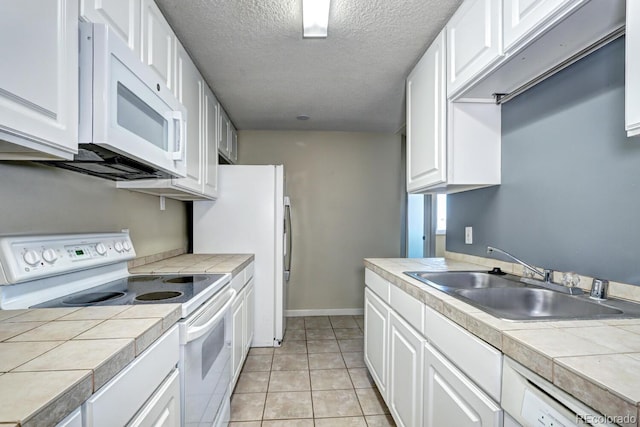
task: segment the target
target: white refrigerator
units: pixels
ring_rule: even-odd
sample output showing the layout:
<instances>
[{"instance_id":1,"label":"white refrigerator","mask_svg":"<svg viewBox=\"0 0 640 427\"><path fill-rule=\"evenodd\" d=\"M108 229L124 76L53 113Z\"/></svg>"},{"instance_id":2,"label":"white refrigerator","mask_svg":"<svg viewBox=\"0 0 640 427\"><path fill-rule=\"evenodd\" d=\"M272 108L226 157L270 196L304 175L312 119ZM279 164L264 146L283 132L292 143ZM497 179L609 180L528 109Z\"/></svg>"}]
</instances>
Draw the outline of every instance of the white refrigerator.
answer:
<instances>
[{"instance_id":1,"label":"white refrigerator","mask_svg":"<svg viewBox=\"0 0 640 427\"><path fill-rule=\"evenodd\" d=\"M254 285L255 289L255 332L252 346L264 347L279 346L283 338L285 327L286 282L290 273L291 249L291 212L288 198L284 196L284 167L280 165L219 165L218 170L218 199L214 201L197 201L193 203L193 253L255 253Z\"/></svg>"}]
</instances>

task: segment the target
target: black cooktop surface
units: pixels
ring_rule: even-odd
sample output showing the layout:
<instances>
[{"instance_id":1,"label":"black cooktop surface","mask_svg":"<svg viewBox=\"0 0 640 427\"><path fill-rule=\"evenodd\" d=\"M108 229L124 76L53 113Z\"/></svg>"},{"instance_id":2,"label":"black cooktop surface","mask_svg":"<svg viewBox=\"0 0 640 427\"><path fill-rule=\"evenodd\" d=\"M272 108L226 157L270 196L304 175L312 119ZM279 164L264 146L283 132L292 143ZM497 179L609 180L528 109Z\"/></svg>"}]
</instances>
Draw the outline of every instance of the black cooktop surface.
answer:
<instances>
[{"instance_id":1,"label":"black cooktop surface","mask_svg":"<svg viewBox=\"0 0 640 427\"><path fill-rule=\"evenodd\" d=\"M34 306L36 308L71 307L121 305L170 303L183 303L188 301L193 297L207 288L223 276L222 274L195 274L193 275L144 275L130 276L45 302Z\"/></svg>"}]
</instances>

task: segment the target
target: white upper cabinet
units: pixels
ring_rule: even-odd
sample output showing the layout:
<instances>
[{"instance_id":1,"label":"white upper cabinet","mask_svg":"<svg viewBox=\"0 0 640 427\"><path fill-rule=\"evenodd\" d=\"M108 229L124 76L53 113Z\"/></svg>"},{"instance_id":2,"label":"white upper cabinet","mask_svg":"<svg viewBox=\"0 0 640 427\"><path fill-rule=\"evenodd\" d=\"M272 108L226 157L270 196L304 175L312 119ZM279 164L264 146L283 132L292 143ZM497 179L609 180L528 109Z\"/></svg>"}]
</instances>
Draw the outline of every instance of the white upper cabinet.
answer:
<instances>
[{"instance_id":1,"label":"white upper cabinet","mask_svg":"<svg viewBox=\"0 0 640 427\"><path fill-rule=\"evenodd\" d=\"M218 138L218 110L220 107L212 92L206 84L204 88L203 110L202 114L203 118L204 156L204 160L203 164L204 170L204 186L203 193L212 198L217 197L218 155L218 148L217 144Z\"/></svg>"},{"instance_id":2,"label":"white upper cabinet","mask_svg":"<svg viewBox=\"0 0 640 427\"><path fill-rule=\"evenodd\" d=\"M230 160L231 147L230 142L230 129L231 123L226 113L222 107L220 107L219 112L219 127L218 144L218 148L219 152L225 159Z\"/></svg>"},{"instance_id":3,"label":"white upper cabinet","mask_svg":"<svg viewBox=\"0 0 640 427\"><path fill-rule=\"evenodd\" d=\"M508 95L526 89L543 80L569 61L575 61L580 55L590 53L598 43L606 43L622 33L625 22L625 0L504 0L499 19L494 18L493 6L489 0L466 0L447 26L450 36L457 31L466 35L465 41L449 40L449 47L454 50L449 53L449 79L448 95L451 100L485 101L494 99L494 94ZM504 44L503 53L499 47L497 55L493 45L493 37L497 30L499 45ZM485 14L484 18L476 15ZM494 28L487 28L491 24Z\"/></svg>"},{"instance_id":4,"label":"white upper cabinet","mask_svg":"<svg viewBox=\"0 0 640 427\"><path fill-rule=\"evenodd\" d=\"M445 32L443 31L436 39L426 52L407 79L406 95L407 109L406 119L407 143L407 192L418 191L427 187L440 184L446 182L446 115L445 44Z\"/></svg>"},{"instance_id":5,"label":"white upper cabinet","mask_svg":"<svg viewBox=\"0 0 640 427\"><path fill-rule=\"evenodd\" d=\"M177 49L176 76L176 90L178 99L187 110L186 174L186 178L173 180L176 186L197 192L203 192L203 165L201 160L204 154L201 116L203 92L205 83L198 70L186 51L180 44Z\"/></svg>"},{"instance_id":6,"label":"white upper cabinet","mask_svg":"<svg viewBox=\"0 0 640 427\"><path fill-rule=\"evenodd\" d=\"M5 63L0 68L0 160L32 160L71 159L77 151L78 135L78 14L79 6L77 0L3 1L0 20L0 55Z\"/></svg>"},{"instance_id":7,"label":"white upper cabinet","mask_svg":"<svg viewBox=\"0 0 640 427\"><path fill-rule=\"evenodd\" d=\"M141 54L140 49L140 31L141 23L140 19L141 7L141 0L81 0L80 7L80 14L82 18L90 22L106 24L127 43L130 49L136 53L139 58Z\"/></svg>"},{"instance_id":8,"label":"white upper cabinet","mask_svg":"<svg viewBox=\"0 0 640 427\"><path fill-rule=\"evenodd\" d=\"M142 0L141 23L141 35L142 57L143 62L148 65L156 72L158 76L170 90L173 90L175 66L176 44L176 36L159 9L154 0Z\"/></svg>"},{"instance_id":9,"label":"white upper cabinet","mask_svg":"<svg viewBox=\"0 0 640 427\"><path fill-rule=\"evenodd\" d=\"M460 91L463 86L500 58L502 54L502 21L501 0L466 0L459 8L449 21L446 27L447 39L447 57L448 71L447 92L449 97Z\"/></svg>"},{"instance_id":10,"label":"white upper cabinet","mask_svg":"<svg viewBox=\"0 0 640 427\"><path fill-rule=\"evenodd\" d=\"M230 160L232 164L236 164L238 157L238 136L237 131L234 125L231 122L231 128L229 145L230 143Z\"/></svg>"},{"instance_id":11,"label":"white upper cabinet","mask_svg":"<svg viewBox=\"0 0 640 427\"><path fill-rule=\"evenodd\" d=\"M523 40L527 38L531 32L536 30L554 17L560 11L580 3L584 3L584 0L511 0L503 2L503 40L505 53L506 52Z\"/></svg>"},{"instance_id":12,"label":"white upper cabinet","mask_svg":"<svg viewBox=\"0 0 640 427\"><path fill-rule=\"evenodd\" d=\"M413 193L456 192L500 184L501 176L501 108L491 103L479 103L447 102L444 77L445 37L444 32L432 44L407 79L407 191Z\"/></svg>"},{"instance_id":13,"label":"white upper cabinet","mask_svg":"<svg viewBox=\"0 0 640 427\"><path fill-rule=\"evenodd\" d=\"M640 135L640 3L636 0L627 0L626 47L625 91L626 113L626 130L628 136L636 136Z\"/></svg>"}]
</instances>

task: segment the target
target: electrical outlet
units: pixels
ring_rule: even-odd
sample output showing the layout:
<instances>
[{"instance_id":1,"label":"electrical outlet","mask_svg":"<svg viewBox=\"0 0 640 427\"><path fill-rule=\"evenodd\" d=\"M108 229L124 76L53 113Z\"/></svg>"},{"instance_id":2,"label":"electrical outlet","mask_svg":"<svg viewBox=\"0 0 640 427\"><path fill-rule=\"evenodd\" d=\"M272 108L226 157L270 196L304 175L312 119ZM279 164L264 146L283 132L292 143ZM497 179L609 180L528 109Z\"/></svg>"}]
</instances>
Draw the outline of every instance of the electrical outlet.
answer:
<instances>
[{"instance_id":1,"label":"electrical outlet","mask_svg":"<svg viewBox=\"0 0 640 427\"><path fill-rule=\"evenodd\" d=\"M466 228L465 226L465 244L473 244L473 229L471 226L467 226Z\"/></svg>"}]
</instances>

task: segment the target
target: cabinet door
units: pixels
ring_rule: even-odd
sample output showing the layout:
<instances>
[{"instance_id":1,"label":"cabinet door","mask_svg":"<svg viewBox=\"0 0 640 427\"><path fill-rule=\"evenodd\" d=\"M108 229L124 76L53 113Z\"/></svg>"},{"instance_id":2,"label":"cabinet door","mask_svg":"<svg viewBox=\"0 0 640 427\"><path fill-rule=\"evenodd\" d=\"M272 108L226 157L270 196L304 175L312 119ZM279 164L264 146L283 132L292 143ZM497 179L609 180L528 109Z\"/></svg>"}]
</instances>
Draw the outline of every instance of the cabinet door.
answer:
<instances>
[{"instance_id":1,"label":"cabinet door","mask_svg":"<svg viewBox=\"0 0 640 427\"><path fill-rule=\"evenodd\" d=\"M445 73L445 32L443 31L436 39L426 52L407 79L407 104L406 108L407 120L407 191L411 192L419 190L429 186L445 182L447 177L446 158L446 97L445 90L446 86Z\"/></svg>"},{"instance_id":2,"label":"cabinet door","mask_svg":"<svg viewBox=\"0 0 640 427\"><path fill-rule=\"evenodd\" d=\"M244 332L245 352L248 352L253 338L254 332L254 320L255 300L254 283L252 278L251 280L246 286L245 291L245 313Z\"/></svg>"},{"instance_id":3,"label":"cabinet door","mask_svg":"<svg viewBox=\"0 0 640 427\"><path fill-rule=\"evenodd\" d=\"M172 427L179 426L181 421L180 389L179 374L179 370L174 370L173 372L158 389L141 410L127 426L130 427Z\"/></svg>"},{"instance_id":4,"label":"cabinet door","mask_svg":"<svg viewBox=\"0 0 640 427\"><path fill-rule=\"evenodd\" d=\"M640 32L640 3L635 0L627 0L626 5L626 46L625 93L626 128L628 136L635 136L640 135Z\"/></svg>"},{"instance_id":5,"label":"cabinet door","mask_svg":"<svg viewBox=\"0 0 640 427\"><path fill-rule=\"evenodd\" d=\"M174 90L175 55L177 40L173 31L162 14L158 7L153 0L142 0L141 27L142 61L153 69L161 80L170 90Z\"/></svg>"},{"instance_id":6,"label":"cabinet door","mask_svg":"<svg viewBox=\"0 0 640 427\"><path fill-rule=\"evenodd\" d=\"M177 77L176 86L177 98L187 110L186 131L186 178L174 179L174 184L179 187L186 188L199 193L203 192L203 164L202 160L203 152L201 130L201 108L204 82L198 70L185 50L179 45L178 49L176 73Z\"/></svg>"},{"instance_id":7,"label":"cabinet door","mask_svg":"<svg viewBox=\"0 0 640 427\"><path fill-rule=\"evenodd\" d=\"M423 367L423 351L425 340L403 320L392 311L390 315L389 342L389 364L388 397L389 408L398 425L408 427L421 425L422 421Z\"/></svg>"},{"instance_id":8,"label":"cabinet door","mask_svg":"<svg viewBox=\"0 0 640 427\"><path fill-rule=\"evenodd\" d=\"M81 0L80 11L80 15L89 22L106 24L125 41L131 50L135 52L138 57L140 57L140 49L141 23L140 19L141 5L141 0Z\"/></svg>"},{"instance_id":9,"label":"cabinet door","mask_svg":"<svg viewBox=\"0 0 640 427\"><path fill-rule=\"evenodd\" d=\"M433 347L428 343L424 344L424 427L454 426L459 427L500 427L502 419L502 409L486 395L461 372Z\"/></svg>"},{"instance_id":10,"label":"cabinet door","mask_svg":"<svg viewBox=\"0 0 640 427\"><path fill-rule=\"evenodd\" d=\"M507 52L534 31L543 25L559 11L577 3L583 3L583 0L512 0L503 2L503 35L504 51Z\"/></svg>"},{"instance_id":11,"label":"cabinet door","mask_svg":"<svg viewBox=\"0 0 640 427\"><path fill-rule=\"evenodd\" d=\"M70 159L77 152L78 134L78 0L23 0L2 2L0 17L0 55L5 63L0 68L0 160L30 160L58 158Z\"/></svg>"},{"instance_id":12,"label":"cabinet door","mask_svg":"<svg viewBox=\"0 0 640 427\"><path fill-rule=\"evenodd\" d=\"M238 137L236 128L232 125L231 124L230 141L230 159L233 164L237 163L238 155Z\"/></svg>"},{"instance_id":13,"label":"cabinet door","mask_svg":"<svg viewBox=\"0 0 640 427\"><path fill-rule=\"evenodd\" d=\"M81 406L74 411L57 424L56 427L83 427L82 420L82 415Z\"/></svg>"},{"instance_id":14,"label":"cabinet door","mask_svg":"<svg viewBox=\"0 0 640 427\"><path fill-rule=\"evenodd\" d=\"M235 301L232 305L232 350L231 354L232 362L232 374L233 386L239 375L243 360L244 352L244 341L243 337L244 327L245 307L244 302L244 291L241 291L236 297Z\"/></svg>"},{"instance_id":15,"label":"cabinet door","mask_svg":"<svg viewBox=\"0 0 640 427\"><path fill-rule=\"evenodd\" d=\"M229 136L230 122L226 114L221 105L220 104L219 113L219 125L218 148L220 153L228 160L230 160L230 153Z\"/></svg>"},{"instance_id":16,"label":"cabinet door","mask_svg":"<svg viewBox=\"0 0 640 427\"><path fill-rule=\"evenodd\" d=\"M218 155L218 113L219 105L215 97L209 88L205 83L204 88L203 110L204 154L203 164L204 184L203 191L204 195L214 198L217 197Z\"/></svg>"},{"instance_id":17,"label":"cabinet door","mask_svg":"<svg viewBox=\"0 0 640 427\"><path fill-rule=\"evenodd\" d=\"M386 397L387 383L388 333L389 311L388 307L372 292L367 288L365 288L365 306L364 310L365 320L364 343L364 356L365 362L382 396Z\"/></svg>"},{"instance_id":18,"label":"cabinet door","mask_svg":"<svg viewBox=\"0 0 640 427\"><path fill-rule=\"evenodd\" d=\"M470 81L491 64L498 60L502 54L501 39L501 23L502 17L501 8L502 0L466 0L460 7L449 21L446 27L447 37L447 48L448 80L447 91L448 97L455 95L463 85Z\"/></svg>"}]
</instances>

